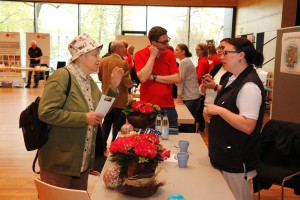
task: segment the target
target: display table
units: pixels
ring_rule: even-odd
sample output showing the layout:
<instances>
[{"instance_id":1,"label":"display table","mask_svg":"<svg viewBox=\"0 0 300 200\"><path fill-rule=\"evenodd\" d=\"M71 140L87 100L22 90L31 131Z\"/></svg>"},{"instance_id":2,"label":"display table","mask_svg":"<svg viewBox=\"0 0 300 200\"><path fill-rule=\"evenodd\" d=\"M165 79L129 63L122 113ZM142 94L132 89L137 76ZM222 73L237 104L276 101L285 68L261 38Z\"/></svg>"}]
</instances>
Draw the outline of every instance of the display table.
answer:
<instances>
[{"instance_id":1,"label":"display table","mask_svg":"<svg viewBox=\"0 0 300 200\"><path fill-rule=\"evenodd\" d=\"M174 162L174 159L170 159L161 163L159 163L158 168L160 171L158 175L158 180L165 182L165 185L159 188L155 194L147 199L152 200L166 200L171 194L178 193L184 196L186 200L197 200L201 199L214 200L218 200L222 199L231 200L235 199L219 170L214 169L211 165L209 161L207 148L199 133L180 133L177 135L170 135L168 140L162 140L161 142L167 149L171 150L172 157L177 151L178 141L182 139L190 141L189 150L188 148L189 155L188 168L179 168L177 162ZM103 181L103 175L107 168L115 164L110 162L108 157L100 176L95 186L94 192L90 195L92 200L98 200L105 199L118 200L141 199L124 195L115 190L109 189L106 187Z\"/></svg>"},{"instance_id":2,"label":"display table","mask_svg":"<svg viewBox=\"0 0 300 200\"><path fill-rule=\"evenodd\" d=\"M12 82L15 77L15 74L18 74L18 77L21 71L26 71L40 72L44 74L44 81L46 81L46 72L49 71L49 68L45 67L37 67L33 68L27 67L6 67L0 66L0 73L6 73L5 75L1 76L0 77L2 77L0 81L7 81ZM11 73L13 74L8 74Z\"/></svg>"}]
</instances>

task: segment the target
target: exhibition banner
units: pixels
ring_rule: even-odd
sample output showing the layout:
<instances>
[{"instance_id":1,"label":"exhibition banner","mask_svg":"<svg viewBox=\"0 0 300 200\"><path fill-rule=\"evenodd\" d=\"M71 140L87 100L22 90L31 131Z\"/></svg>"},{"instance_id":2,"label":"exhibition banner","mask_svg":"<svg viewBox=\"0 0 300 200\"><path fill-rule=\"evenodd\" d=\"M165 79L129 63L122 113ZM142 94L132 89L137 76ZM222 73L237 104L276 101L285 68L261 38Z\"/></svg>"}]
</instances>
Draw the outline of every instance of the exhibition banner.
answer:
<instances>
[{"instance_id":1,"label":"exhibition banner","mask_svg":"<svg viewBox=\"0 0 300 200\"><path fill-rule=\"evenodd\" d=\"M28 50L31 46L31 41L33 40L37 42L37 46L42 50L43 55L41 60L41 64L46 65L49 67L50 59L50 34L48 33L26 33L26 48L27 52L26 53L26 57L28 54ZM26 67L29 67L29 59L26 59Z\"/></svg>"},{"instance_id":2,"label":"exhibition banner","mask_svg":"<svg viewBox=\"0 0 300 200\"><path fill-rule=\"evenodd\" d=\"M20 42L20 33L18 32L0 32L0 66L5 67L20 67L21 65L21 61Z\"/></svg>"}]
</instances>

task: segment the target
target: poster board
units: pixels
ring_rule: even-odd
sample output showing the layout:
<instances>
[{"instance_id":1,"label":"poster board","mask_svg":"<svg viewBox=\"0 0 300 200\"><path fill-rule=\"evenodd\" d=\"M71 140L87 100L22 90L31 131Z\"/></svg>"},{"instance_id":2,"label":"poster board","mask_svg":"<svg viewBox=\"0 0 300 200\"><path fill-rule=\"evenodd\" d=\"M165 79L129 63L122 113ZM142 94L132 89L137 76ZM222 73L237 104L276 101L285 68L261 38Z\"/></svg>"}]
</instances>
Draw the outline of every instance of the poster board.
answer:
<instances>
[{"instance_id":1,"label":"poster board","mask_svg":"<svg viewBox=\"0 0 300 200\"><path fill-rule=\"evenodd\" d=\"M0 32L0 64L1 66L10 67L20 67L21 63L20 41L20 33L18 32Z\"/></svg>"},{"instance_id":2,"label":"poster board","mask_svg":"<svg viewBox=\"0 0 300 200\"><path fill-rule=\"evenodd\" d=\"M147 36L142 36L126 35L117 35L116 38L116 40L126 40L128 42L128 46L129 46L133 45L135 48L134 52L136 52L144 48L148 45L150 44L149 40Z\"/></svg>"},{"instance_id":3,"label":"poster board","mask_svg":"<svg viewBox=\"0 0 300 200\"><path fill-rule=\"evenodd\" d=\"M41 60L41 64L47 64L47 66L50 66L50 34L48 33L26 33L26 58L28 54L28 50L31 46L31 41L34 40L37 42L37 46L42 50L43 55ZM29 67L29 61L30 60L26 59L26 66Z\"/></svg>"},{"instance_id":4,"label":"poster board","mask_svg":"<svg viewBox=\"0 0 300 200\"><path fill-rule=\"evenodd\" d=\"M287 33L290 34L297 35L300 30L300 26L292 27L280 29L277 32L277 38L275 60L274 78L273 87L273 92L271 114L271 119L300 123L300 106L299 102L300 96L299 88L300 82L300 76L296 73L287 73L281 71L281 66L284 61L282 57L285 53L286 48L285 47L283 39L283 35ZM295 41L293 42L300 43L300 38L294 37ZM298 62L300 62L300 56L298 56ZM300 55L300 50L297 54Z\"/></svg>"},{"instance_id":5,"label":"poster board","mask_svg":"<svg viewBox=\"0 0 300 200\"><path fill-rule=\"evenodd\" d=\"M0 67L9 67L7 68L21 67L21 62L20 41L20 33L18 32L0 32ZM22 72L19 70L14 70L8 71L4 70L0 70L0 86L4 85L9 83L11 85L14 83L18 82L22 87Z\"/></svg>"}]
</instances>

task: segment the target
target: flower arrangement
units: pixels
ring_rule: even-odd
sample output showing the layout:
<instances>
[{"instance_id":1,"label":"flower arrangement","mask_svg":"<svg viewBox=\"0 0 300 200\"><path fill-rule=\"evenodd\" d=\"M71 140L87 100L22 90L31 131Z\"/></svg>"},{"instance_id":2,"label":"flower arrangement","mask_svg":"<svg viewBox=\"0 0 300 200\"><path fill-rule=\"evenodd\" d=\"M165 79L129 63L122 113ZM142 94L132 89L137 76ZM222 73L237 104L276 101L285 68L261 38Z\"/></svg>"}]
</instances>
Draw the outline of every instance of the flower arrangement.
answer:
<instances>
[{"instance_id":1,"label":"flower arrangement","mask_svg":"<svg viewBox=\"0 0 300 200\"><path fill-rule=\"evenodd\" d=\"M158 105L149 103L143 101L139 101L133 100L129 102L128 102L125 107L124 106L123 113L127 116L136 116L145 117L151 119L155 119L160 110L160 108Z\"/></svg>"},{"instance_id":2,"label":"flower arrangement","mask_svg":"<svg viewBox=\"0 0 300 200\"><path fill-rule=\"evenodd\" d=\"M126 137L120 137L111 143L110 147L111 157L111 162L115 162L119 165L126 167L130 160L134 159L139 163L156 163L161 162L165 160L170 157L170 150L165 149L160 142L159 137L154 134L132 134Z\"/></svg>"},{"instance_id":3,"label":"flower arrangement","mask_svg":"<svg viewBox=\"0 0 300 200\"><path fill-rule=\"evenodd\" d=\"M156 179L159 170L156 170L158 163L163 161L170 157L170 150L165 149L160 143L159 137L154 134L150 133L151 134L127 134L130 136L123 137L119 137L114 141L110 144L111 161L116 163L119 167L120 171L117 178L112 180L125 180L124 181L119 188L121 193L132 196L141 197L145 198L151 196L156 192L158 188L165 184L162 182L158 182ZM105 183L110 186L110 183Z\"/></svg>"}]
</instances>

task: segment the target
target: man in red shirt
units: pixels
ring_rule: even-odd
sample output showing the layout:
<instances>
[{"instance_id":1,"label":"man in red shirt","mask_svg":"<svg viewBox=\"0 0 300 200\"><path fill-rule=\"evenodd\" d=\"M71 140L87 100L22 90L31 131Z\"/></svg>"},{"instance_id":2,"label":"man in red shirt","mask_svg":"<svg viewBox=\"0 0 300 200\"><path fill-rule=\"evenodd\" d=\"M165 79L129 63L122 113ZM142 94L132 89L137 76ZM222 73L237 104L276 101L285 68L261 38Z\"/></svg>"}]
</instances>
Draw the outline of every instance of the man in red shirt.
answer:
<instances>
[{"instance_id":1,"label":"man in red shirt","mask_svg":"<svg viewBox=\"0 0 300 200\"><path fill-rule=\"evenodd\" d=\"M161 107L162 111L167 113L169 120L170 127L178 128L178 122L177 120L178 116L175 107L174 100L172 95L173 85L180 82L180 78L178 68L176 63L176 59L173 52L167 48L170 39L167 34L167 30L159 26L155 26L149 31L148 36L150 43L151 44L139 51L135 55L135 64L137 75L141 83L140 92L140 99L147 102L151 103L156 104Z\"/></svg>"}]
</instances>

